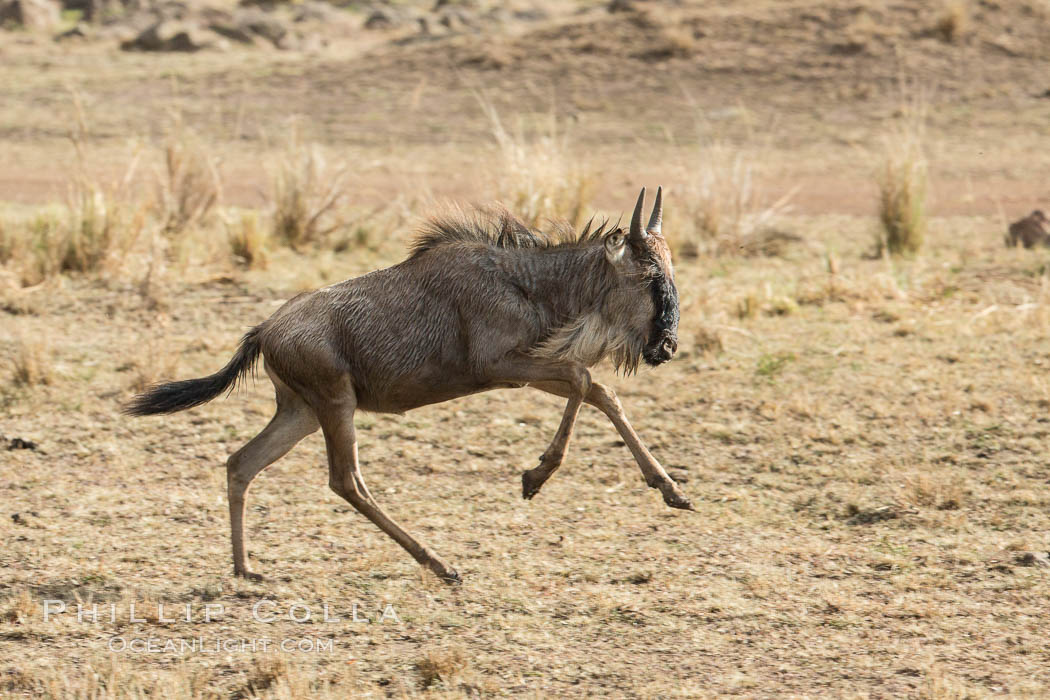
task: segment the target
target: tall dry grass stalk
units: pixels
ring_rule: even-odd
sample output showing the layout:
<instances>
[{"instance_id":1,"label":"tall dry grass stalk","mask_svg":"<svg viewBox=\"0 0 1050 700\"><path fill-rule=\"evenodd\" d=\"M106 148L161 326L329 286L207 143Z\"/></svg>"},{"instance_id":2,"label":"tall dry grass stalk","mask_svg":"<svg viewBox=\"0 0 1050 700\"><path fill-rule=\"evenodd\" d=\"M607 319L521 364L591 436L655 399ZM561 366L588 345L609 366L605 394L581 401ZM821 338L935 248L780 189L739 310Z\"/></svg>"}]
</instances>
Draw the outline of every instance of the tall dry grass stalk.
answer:
<instances>
[{"instance_id":1,"label":"tall dry grass stalk","mask_svg":"<svg viewBox=\"0 0 1050 700\"><path fill-rule=\"evenodd\" d=\"M513 131L507 129L494 105L480 92L476 96L489 122L499 159L496 181L497 197L530 227L536 227L550 220L566 220L575 228L581 226L595 186L593 172L572 150L570 132L559 121L553 111L545 116L542 127L534 133L528 133L519 117Z\"/></svg>"},{"instance_id":2,"label":"tall dry grass stalk","mask_svg":"<svg viewBox=\"0 0 1050 700\"><path fill-rule=\"evenodd\" d=\"M157 196L158 212L164 232L169 235L176 235L190 228L197 228L207 224L221 199L221 181L217 159L193 132L185 128L177 121L168 136L163 148L164 158L164 168L157 178Z\"/></svg>"},{"instance_id":3,"label":"tall dry grass stalk","mask_svg":"<svg viewBox=\"0 0 1050 700\"><path fill-rule=\"evenodd\" d=\"M957 43L972 31L972 22L970 2L966 0L944 0L938 17L933 28L934 33L942 40L949 43Z\"/></svg>"},{"instance_id":4,"label":"tall dry grass stalk","mask_svg":"<svg viewBox=\"0 0 1050 700\"><path fill-rule=\"evenodd\" d=\"M23 335L16 343L15 352L11 361L12 381L15 386L26 387L51 384L54 380L54 371L51 361L51 352L48 343L40 338L29 338Z\"/></svg>"},{"instance_id":5,"label":"tall dry grass stalk","mask_svg":"<svg viewBox=\"0 0 1050 700\"><path fill-rule=\"evenodd\" d=\"M20 254L23 241L20 237L16 236L10 223L0 219L0 266L5 266L13 260Z\"/></svg>"},{"instance_id":6,"label":"tall dry grass stalk","mask_svg":"<svg viewBox=\"0 0 1050 700\"><path fill-rule=\"evenodd\" d=\"M679 253L687 257L702 255L746 254L771 250L776 240L794 238L776 230L775 224L778 218L788 213L797 188L777 198L770 196L761 185L762 157L748 155L748 151L718 140L702 139L689 168L690 178L687 182L685 191L687 219L679 229L674 242Z\"/></svg>"},{"instance_id":7,"label":"tall dry grass stalk","mask_svg":"<svg viewBox=\"0 0 1050 700\"><path fill-rule=\"evenodd\" d=\"M272 230L275 239L297 250L307 246L319 243L344 226L339 207L345 193L344 187L348 174L348 166L344 163L330 165L318 145L304 143L297 128L293 128L270 172L270 192L272 211Z\"/></svg>"},{"instance_id":8,"label":"tall dry grass stalk","mask_svg":"<svg viewBox=\"0 0 1050 700\"><path fill-rule=\"evenodd\" d=\"M879 191L878 210L881 229L877 242L878 254L913 255L921 249L926 229L926 205L928 185L928 163L925 152L926 102L920 95L906 101L899 120L891 126L884 139L884 152L876 176Z\"/></svg>"},{"instance_id":9,"label":"tall dry grass stalk","mask_svg":"<svg viewBox=\"0 0 1050 700\"><path fill-rule=\"evenodd\" d=\"M236 260L248 268L265 268L268 263L267 234L259 225L257 213L244 211L232 223L224 220L231 252Z\"/></svg>"},{"instance_id":10,"label":"tall dry grass stalk","mask_svg":"<svg viewBox=\"0 0 1050 700\"><path fill-rule=\"evenodd\" d=\"M68 193L65 206L39 215L23 225L18 242L11 235L4 246L13 254L16 250L23 285L32 285L59 274L68 272L85 273L99 273L109 271L120 264L146 227L146 208L138 204L131 190L138 157L132 160L123 176L113 183L102 183L89 174L78 156L78 167L68 184Z\"/></svg>"},{"instance_id":11,"label":"tall dry grass stalk","mask_svg":"<svg viewBox=\"0 0 1050 700\"><path fill-rule=\"evenodd\" d=\"M140 236L146 225L145 207L136 204L136 197L131 191L138 160L137 154L129 164L123 176L113 183L103 183L90 176L85 168L81 167L70 183L66 209L67 223L60 233L61 237L53 251L58 271L88 272L101 270L122 260Z\"/></svg>"},{"instance_id":12,"label":"tall dry grass stalk","mask_svg":"<svg viewBox=\"0 0 1050 700\"><path fill-rule=\"evenodd\" d=\"M64 206L50 210L5 231L0 238L0 263L16 268L23 285L33 285L55 275L68 272L95 273L109 270L123 260L146 226L146 207L142 205L135 186L139 152L134 152L121 176L110 182L102 181L89 166L86 119L78 97L74 94L75 127L69 136L75 151L74 166L67 185L67 198Z\"/></svg>"}]
</instances>

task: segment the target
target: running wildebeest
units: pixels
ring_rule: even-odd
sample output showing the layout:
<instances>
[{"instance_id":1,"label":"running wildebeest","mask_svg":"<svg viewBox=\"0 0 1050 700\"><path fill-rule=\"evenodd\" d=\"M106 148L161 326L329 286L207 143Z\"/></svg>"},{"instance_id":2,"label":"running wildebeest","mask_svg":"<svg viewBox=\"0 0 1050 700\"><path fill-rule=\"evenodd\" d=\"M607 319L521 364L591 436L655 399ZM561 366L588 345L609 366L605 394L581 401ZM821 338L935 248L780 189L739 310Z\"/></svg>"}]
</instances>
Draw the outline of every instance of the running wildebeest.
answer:
<instances>
[{"instance_id":1,"label":"running wildebeest","mask_svg":"<svg viewBox=\"0 0 1050 700\"><path fill-rule=\"evenodd\" d=\"M264 430L228 459L227 472L235 575L260 578L248 569L244 531L245 495L254 477L320 426L326 441L330 487L434 573L448 581L459 581L458 573L379 508L359 470L354 421L355 410L395 413L491 389L530 386L568 399L559 428L537 466L522 475L523 498L531 499L562 463L581 404L587 402L607 415L632 453L648 485L659 490L668 506L692 510L690 502L637 437L612 389L592 381L588 368L609 357L620 372L635 373L641 360L654 367L671 359L677 350L678 300L669 248L661 232L662 193L659 189L647 227L641 225L645 189L641 191L627 232L605 222L592 231L590 222L581 233L538 234L503 210L446 215L426 223L405 262L293 298L245 335L230 363L211 376L157 385L133 399L126 410L134 415L170 413L200 405L231 389L249 372L260 355L276 391L276 413Z\"/></svg>"},{"instance_id":2,"label":"running wildebeest","mask_svg":"<svg viewBox=\"0 0 1050 700\"><path fill-rule=\"evenodd\" d=\"M1007 247L1016 247L1020 241L1027 250L1038 245L1050 246L1050 232L1046 229L1050 221L1041 210L1034 210L1031 214L1010 224L1006 241Z\"/></svg>"}]
</instances>

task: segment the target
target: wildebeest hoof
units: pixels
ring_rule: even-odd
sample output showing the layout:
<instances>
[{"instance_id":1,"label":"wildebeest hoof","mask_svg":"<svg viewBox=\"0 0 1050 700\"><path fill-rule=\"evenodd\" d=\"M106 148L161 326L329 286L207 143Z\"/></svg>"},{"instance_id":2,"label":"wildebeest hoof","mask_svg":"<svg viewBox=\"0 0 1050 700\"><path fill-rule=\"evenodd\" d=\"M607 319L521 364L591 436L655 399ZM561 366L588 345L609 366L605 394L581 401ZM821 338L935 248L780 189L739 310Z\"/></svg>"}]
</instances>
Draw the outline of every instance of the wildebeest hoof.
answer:
<instances>
[{"instance_id":1,"label":"wildebeest hoof","mask_svg":"<svg viewBox=\"0 0 1050 700\"><path fill-rule=\"evenodd\" d=\"M445 583L449 585L457 585L462 584L462 580L456 569L448 569L447 571L438 574L439 578Z\"/></svg>"},{"instance_id":2,"label":"wildebeest hoof","mask_svg":"<svg viewBox=\"0 0 1050 700\"><path fill-rule=\"evenodd\" d=\"M244 570L242 571L235 571L235 576L251 581L260 582L266 579L260 574L253 572L249 570Z\"/></svg>"},{"instance_id":3,"label":"wildebeest hoof","mask_svg":"<svg viewBox=\"0 0 1050 700\"><path fill-rule=\"evenodd\" d=\"M670 484L670 488L661 488L661 492L663 496L665 503L669 506L674 508L693 511L695 510L690 501L676 488L674 484Z\"/></svg>"},{"instance_id":4,"label":"wildebeest hoof","mask_svg":"<svg viewBox=\"0 0 1050 700\"><path fill-rule=\"evenodd\" d=\"M547 477L543 476L537 476L535 473L536 470L529 470L522 473L522 498L529 501L540 489Z\"/></svg>"}]
</instances>

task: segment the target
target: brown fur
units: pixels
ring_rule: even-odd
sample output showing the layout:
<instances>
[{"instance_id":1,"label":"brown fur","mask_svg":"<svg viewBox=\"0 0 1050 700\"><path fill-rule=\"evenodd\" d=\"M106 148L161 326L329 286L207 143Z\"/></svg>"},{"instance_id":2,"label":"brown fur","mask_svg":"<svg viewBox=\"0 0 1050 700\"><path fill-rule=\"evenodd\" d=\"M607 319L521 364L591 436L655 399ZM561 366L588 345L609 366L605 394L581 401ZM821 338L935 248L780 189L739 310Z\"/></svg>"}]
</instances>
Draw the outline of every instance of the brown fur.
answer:
<instances>
[{"instance_id":1,"label":"brown fur","mask_svg":"<svg viewBox=\"0 0 1050 700\"><path fill-rule=\"evenodd\" d=\"M329 460L330 486L425 565L446 579L458 580L456 572L384 514L368 490L359 469L353 419L356 410L396 413L486 390L531 385L569 398L559 428L538 467L523 474L523 496L530 499L562 462L581 403L590 402L608 415L636 458L649 485L660 490L669 506L691 508L672 480L638 440L611 391L592 382L587 368L609 357L622 371L633 372L642 358L653 365L670 359L677 347L678 306L669 252L660 230L660 193L647 231L640 227L641 196L628 234L608 224L576 234L561 232L545 235L531 230L504 210L450 213L426 224L405 262L293 298L245 337L233 361L213 376L154 387L128 406L132 414L173 412L210 400L237 381L261 354L276 391L277 412L267 428L228 460L228 479L235 573L249 576L243 532L246 490L255 476L319 426L324 432Z\"/></svg>"},{"instance_id":2,"label":"brown fur","mask_svg":"<svg viewBox=\"0 0 1050 700\"><path fill-rule=\"evenodd\" d=\"M1050 221L1041 210L1035 210L1029 215L1010 224L1006 241L1007 247L1016 247L1020 242L1027 250L1038 245L1045 246L1050 246L1050 232L1046 229Z\"/></svg>"}]
</instances>

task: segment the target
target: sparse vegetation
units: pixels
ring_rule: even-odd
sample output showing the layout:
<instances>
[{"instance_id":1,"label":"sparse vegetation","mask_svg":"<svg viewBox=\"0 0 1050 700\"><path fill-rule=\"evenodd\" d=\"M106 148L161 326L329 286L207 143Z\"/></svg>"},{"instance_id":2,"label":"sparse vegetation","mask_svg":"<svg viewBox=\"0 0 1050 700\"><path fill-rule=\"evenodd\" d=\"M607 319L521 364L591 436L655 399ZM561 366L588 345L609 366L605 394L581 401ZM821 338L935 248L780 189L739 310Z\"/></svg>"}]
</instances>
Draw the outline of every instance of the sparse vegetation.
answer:
<instances>
[{"instance_id":1,"label":"sparse vegetation","mask_svg":"<svg viewBox=\"0 0 1050 700\"><path fill-rule=\"evenodd\" d=\"M941 2L829 4L636 2L508 3L505 7L547 8L549 20L491 20L471 3L442 3L479 22L458 32L432 21L426 35L410 17L414 7L435 18L434 0L376 4L410 15L399 27L363 30L364 13L336 11L352 23L328 46L272 51L249 46L162 56L114 51L115 38L51 39L55 32L3 34L0 207L0 697L222 699L540 697L1043 697L1050 685L1046 624L1050 462L1047 251L1003 248L1007 223L1046 202L1045 1L969 3L969 28L936 35ZM598 410L582 408L568 458L538 499L522 502L520 479L556 428L563 400L529 389L491 392L397 416L367 412L357 421L364 478L401 524L461 565L464 586L447 588L325 486L324 439L318 432L264 473L254 484L247 523L267 581L242 581L230 576L224 459L264 426L274 403L265 381L246 381L237 398L171 416L130 421L119 412L134 390L154 381L208 375L243 333L297 293L395 263L433 200L550 202L555 216L620 215L640 186L663 185L681 300L680 350L673 361L630 378L599 368L593 379L615 388L640 435L696 504L698 513L669 512L638 477L629 452ZM929 180L922 245L914 260L871 256L883 130L909 118L893 88L900 69L936 86L922 143ZM297 112L332 174L348 162L342 198L316 229L345 225L292 251L275 233L269 177L282 149L259 135L282 133L289 112ZM222 197L203 220L168 235L153 175L167 139L162 120L175 109L223 170ZM587 166L584 198L570 180L512 171L469 87L481 85L514 143L543 151L554 97L561 161ZM689 202L703 165L693 137L697 112L709 118L708 142L723 145L725 194L706 218ZM116 653L107 644L117 638L271 640L270 648L216 653ZM64 85L81 85L92 128L84 150L85 200L67 183L82 172L66 135L74 121L57 105ZM701 234L692 221L732 217L733 187L752 192L742 233ZM804 239L748 238L748 224L798 185L798 195L760 227ZM633 23L645 11L683 19L667 24L670 42ZM333 651L281 651L274 642L331 638ZM44 599L65 599L72 612L44 623ZM276 602L273 622L256 623L251 607L262 599ZM98 623L77 622L76 603L100 606ZM298 601L311 607L310 622L289 621L287 608ZM306 2L282 4L274 14L318 11ZM202 622L208 603L224 606L222 622ZM695 86L697 105L683 110L682 85ZM137 151L143 155L126 188L123 176ZM376 621L388 603L401 620ZM322 622L325 602L340 622ZM146 622L127 620L131 602Z\"/></svg>"},{"instance_id":2,"label":"sparse vegetation","mask_svg":"<svg viewBox=\"0 0 1050 700\"><path fill-rule=\"evenodd\" d=\"M678 252L687 258L702 255L752 255L758 253L777 253L783 244L798 238L776 229L776 220L789 212L794 189L774 200L765 194L756 171L762 160L750 156L743 150L725 143L705 139L690 167L690 176L685 194L686 220L681 222L674 239Z\"/></svg>"},{"instance_id":3,"label":"sparse vegetation","mask_svg":"<svg viewBox=\"0 0 1050 700\"><path fill-rule=\"evenodd\" d=\"M133 153L120 177L111 182L103 182L93 174L88 162L86 125L79 102L75 100L77 125L70 135L74 148L75 164L66 183L67 194L64 206L52 206L28 220L16 220L0 228L0 263L17 269L22 285L33 285L55 275L65 273L94 273L108 271L119 264L138 240L146 226L146 207L141 204L134 189L139 153Z\"/></svg>"},{"instance_id":4,"label":"sparse vegetation","mask_svg":"<svg viewBox=\"0 0 1050 700\"><path fill-rule=\"evenodd\" d=\"M421 686L425 689L439 682L443 682L447 685L451 683L455 677L461 673L467 663L465 655L461 648L455 647L450 649L434 650L428 651L416 665L420 675Z\"/></svg>"},{"instance_id":5,"label":"sparse vegetation","mask_svg":"<svg viewBox=\"0 0 1050 700\"><path fill-rule=\"evenodd\" d=\"M970 4L969 0L945 0L941 9L941 13L934 26L934 33L942 40L949 43L956 43L970 33L972 24Z\"/></svg>"},{"instance_id":6,"label":"sparse vegetation","mask_svg":"<svg viewBox=\"0 0 1050 700\"><path fill-rule=\"evenodd\" d=\"M17 387L28 387L51 384L55 378L51 357L51 350L49 344L42 339L25 336L18 340L12 360L12 382Z\"/></svg>"},{"instance_id":7,"label":"sparse vegetation","mask_svg":"<svg viewBox=\"0 0 1050 700\"><path fill-rule=\"evenodd\" d=\"M883 159L877 174L877 182L879 190L878 211L882 231L877 242L878 253L888 252L893 255L913 255L921 249L925 233L928 179L928 165L924 148L926 109L921 101L913 101L902 110L902 118L892 126L885 137Z\"/></svg>"},{"instance_id":8,"label":"sparse vegetation","mask_svg":"<svg viewBox=\"0 0 1050 700\"><path fill-rule=\"evenodd\" d=\"M235 219L233 223L226 224L229 243L233 257L248 268L265 268L268 262L267 239L265 232L259 225L257 213L252 212L241 212Z\"/></svg>"},{"instance_id":9,"label":"sparse vegetation","mask_svg":"<svg viewBox=\"0 0 1050 700\"><path fill-rule=\"evenodd\" d=\"M791 361L795 360L795 353L785 352L780 352L773 354L763 354L758 359L756 367L756 374L760 377L771 380L775 378Z\"/></svg>"},{"instance_id":10,"label":"sparse vegetation","mask_svg":"<svg viewBox=\"0 0 1050 700\"><path fill-rule=\"evenodd\" d=\"M284 143L282 151L270 170L270 196L272 211L272 228L275 239L297 250L319 243L345 225L338 210L343 198L348 169L345 164L330 165L320 145L304 143L298 128L293 128Z\"/></svg>"},{"instance_id":11,"label":"sparse vegetation","mask_svg":"<svg viewBox=\"0 0 1050 700\"><path fill-rule=\"evenodd\" d=\"M180 118L171 129L163 149L164 163L162 172L158 175L157 196L163 231L170 236L175 236L189 228L205 226L221 200L221 181L215 157L195 133L183 126Z\"/></svg>"},{"instance_id":12,"label":"sparse vegetation","mask_svg":"<svg viewBox=\"0 0 1050 700\"><path fill-rule=\"evenodd\" d=\"M594 189L594 175L579 155L572 152L570 132L553 111L540 117L540 124L533 130L526 129L524 120L519 117L512 130L508 130L495 106L482 94L477 98L488 120L499 158L495 174L496 198L502 201L530 227L540 227L552 220L565 220L576 229L582 224Z\"/></svg>"}]
</instances>

